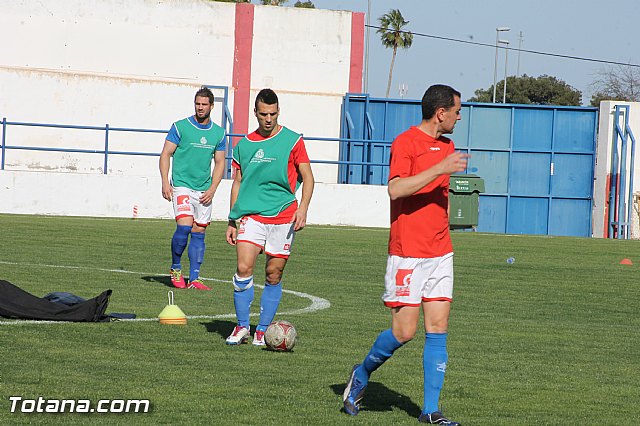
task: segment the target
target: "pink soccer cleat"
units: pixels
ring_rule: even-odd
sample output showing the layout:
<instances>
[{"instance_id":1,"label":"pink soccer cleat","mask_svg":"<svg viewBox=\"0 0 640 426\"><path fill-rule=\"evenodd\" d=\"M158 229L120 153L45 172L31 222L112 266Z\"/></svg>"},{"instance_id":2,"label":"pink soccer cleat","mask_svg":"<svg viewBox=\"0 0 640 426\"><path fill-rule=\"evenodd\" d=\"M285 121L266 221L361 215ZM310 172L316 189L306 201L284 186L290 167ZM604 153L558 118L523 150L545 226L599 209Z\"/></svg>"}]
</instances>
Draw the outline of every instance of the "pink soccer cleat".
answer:
<instances>
[{"instance_id":1,"label":"pink soccer cleat","mask_svg":"<svg viewBox=\"0 0 640 426\"><path fill-rule=\"evenodd\" d=\"M172 283L174 287L183 289L187 287L184 278L182 277L182 273L180 269L171 269L170 271L171 283Z\"/></svg>"},{"instance_id":2,"label":"pink soccer cleat","mask_svg":"<svg viewBox=\"0 0 640 426\"><path fill-rule=\"evenodd\" d=\"M187 288L191 289L206 290L211 290L211 288L203 284L203 283L200 279L191 280Z\"/></svg>"}]
</instances>

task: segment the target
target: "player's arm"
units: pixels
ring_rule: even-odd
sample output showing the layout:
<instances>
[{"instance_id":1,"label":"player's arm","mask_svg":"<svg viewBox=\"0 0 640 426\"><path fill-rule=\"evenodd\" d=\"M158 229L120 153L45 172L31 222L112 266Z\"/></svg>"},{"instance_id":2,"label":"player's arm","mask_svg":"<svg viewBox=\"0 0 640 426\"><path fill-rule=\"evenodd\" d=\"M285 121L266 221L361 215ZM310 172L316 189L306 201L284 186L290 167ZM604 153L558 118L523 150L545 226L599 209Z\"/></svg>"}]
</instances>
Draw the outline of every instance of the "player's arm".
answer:
<instances>
[{"instance_id":1,"label":"player's arm","mask_svg":"<svg viewBox=\"0 0 640 426\"><path fill-rule=\"evenodd\" d=\"M302 196L298 208L294 214L293 218L294 226L294 230L298 231L303 228L306 224L308 208L311 200L314 188L314 178L310 163L301 163L298 167L298 171L302 180Z\"/></svg>"},{"instance_id":2,"label":"player's arm","mask_svg":"<svg viewBox=\"0 0 640 426\"><path fill-rule=\"evenodd\" d=\"M169 179L169 171L171 159L174 153L177 148L177 144L166 139L160 156L159 163L159 167L161 176L162 188L162 197L171 202L172 198L172 188Z\"/></svg>"},{"instance_id":3,"label":"player's arm","mask_svg":"<svg viewBox=\"0 0 640 426\"><path fill-rule=\"evenodd\" d=\"M447 156L440 162L430 168L412 176L402 177L397 176L391 179L388 184L388 194L392 200L409 196L414 194L442 175L449 175L455 173L462 172L466 169L468 154L457 152L453 152Z\"/></svg>"},{"instance_id":4,"label":"player's arm","mask_svg":"<svg viewBox=\"0 0 640 426\"><path fill-rule=\"evenodd\" d=\"M204 204L209 204L212 200L215 193L222 179L224 173L225 161L225 150L216 150L214 154L214 165L212 173L212 181L211 185L203 194L200 198L200 202Z\"/></svg>"},{"instance_id":5,"label":"player's arm","mask_svg":"<svg viewBox=\"0 0 640 426\"><path fill-rule=\"evenodd\" d=\"M239 191L242 178L241 170L238 167L235 171L234 179L232 183L230 198L230 210L232 209L237 199ZM235 245L237 238L237 229L236 224L234 220L229 220L228 227L226 233L226 238L227 242L231 245Z\"/></svg>"}]
</instances>

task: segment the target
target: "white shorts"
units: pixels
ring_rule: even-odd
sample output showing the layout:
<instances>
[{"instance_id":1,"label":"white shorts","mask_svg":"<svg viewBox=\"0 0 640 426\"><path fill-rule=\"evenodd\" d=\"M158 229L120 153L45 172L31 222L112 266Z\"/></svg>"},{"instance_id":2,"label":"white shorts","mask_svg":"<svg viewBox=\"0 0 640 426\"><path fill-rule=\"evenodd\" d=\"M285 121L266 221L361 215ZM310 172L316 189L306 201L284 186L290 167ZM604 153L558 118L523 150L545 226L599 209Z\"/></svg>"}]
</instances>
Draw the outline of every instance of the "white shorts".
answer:
<instances>
[{"instance_id":1,"label":"white shorts","mask_svg":"<svg viewBox=\"0 0 640 426\"><path fill-rule=\"evenodd\" d=\"M382 298L386 307L413 306L419 306L424 301L452 301L453 291L453 253L449 253L443 256L434 258L409 258L392 255L388 257L385 279L385 292Z\"/></svg>"},{"instance_id":2,"label":"white shorts","mask_svg":"<svg viewBox=\"0 0 640 426\"><path fill-rule=\"evenodd\" d=\"M261 248L269 256L281 258L289 258L295 234L294 227L294 223L278 224L265 224L248 217L242 217L239 222L237 242L245 242L253 244Z\"/></svg>"},{"instance_id":3,"label":"white shorts","mask_svg":"<svg viewBox=\"0 0 640 426\"><path fill-rule=\"evenodd\" d=\"M212 202L207 205L203 205L199 200L204 191L198 191L183 187L174 187L172 201L176 220L185 217L193 217L194 222L199 226L204 227L208 226L210 222L212 213Z\"/></svg>"}]
</instances>

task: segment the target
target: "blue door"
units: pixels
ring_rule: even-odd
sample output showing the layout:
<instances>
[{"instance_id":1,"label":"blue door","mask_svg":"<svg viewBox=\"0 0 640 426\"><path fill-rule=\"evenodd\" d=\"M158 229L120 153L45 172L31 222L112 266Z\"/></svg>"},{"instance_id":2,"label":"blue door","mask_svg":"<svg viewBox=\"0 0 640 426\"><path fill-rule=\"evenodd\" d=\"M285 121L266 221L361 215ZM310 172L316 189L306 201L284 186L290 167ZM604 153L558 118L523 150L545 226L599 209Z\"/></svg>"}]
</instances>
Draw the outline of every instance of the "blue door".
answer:
<instances>
[{"instance_id":1,"label":"blue door","mask_svg":"<svg viewBox=\"0 0 640 426\"><path fill-rule=\"evenodd\" d=\"M592 202L597 123L597 108L553 106L470 103L463 103L460 120L452 137L457 149L471 153L471 158L466 173L476 174L484 180L486 192L480 195L480 206L478 232L580 236L591 237ZM386 184L390 143L399 133L420 122L421 114L420 102L415 100L374 99L361 95L346 95L343 106L341 158L346 163L341 166L340 183Z\"/></svg>"}]
</instances>

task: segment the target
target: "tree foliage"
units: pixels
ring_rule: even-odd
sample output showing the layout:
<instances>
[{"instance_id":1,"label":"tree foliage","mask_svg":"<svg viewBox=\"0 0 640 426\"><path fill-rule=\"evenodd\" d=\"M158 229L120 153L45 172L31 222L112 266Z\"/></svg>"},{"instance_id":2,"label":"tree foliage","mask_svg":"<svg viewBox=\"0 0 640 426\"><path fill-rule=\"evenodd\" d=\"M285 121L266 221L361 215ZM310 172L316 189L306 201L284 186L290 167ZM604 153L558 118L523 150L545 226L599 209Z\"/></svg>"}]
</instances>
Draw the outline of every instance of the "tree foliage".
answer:
<instances>
[{"instance_id":1,"label":"tree foliage","mask_svg":"<svg viewBox=\"0 0 640 426\"><path fill-rule=\"evenodd\" d=\"M520 77L508 76L507 80L506 103L528 104L577 106L581 105L582 93L565 82L552 76L544 75L537 77L533 77L525 75ZM493 84L488 89L479 89L474 92L474 96L468 99L469 102L483 102L488 103L492 102L493 94ZM504 89L504 79L496 84L496 91L501 99Z\"/></svg>"},{"instance_id":2,"label":"tree foliage","mask_svg":"<svg viewBox=\"0 0 640 426\"><path fill-rule=\"evenodd\" d=\"M290 0L261 0L261 5L266 5L281 6L287 3ZM310 1L303 1L297 0L293 7L304 8L315 8L314 2ZM215 1L225 2L242 3L250 3L252 0L212 0Z\"/></svg>"},{"instance_id":3,"label":"tree foliage","mask_svg":"<svg viewBox=\"0 0 640 426\"><path fill-rule=\"evenodd\" d=\"M640 102L640 69L634 67L618 65L618 66L605 69L599 71L595 80L591 85L594 91L590 102L591 106L599 106L600 102L604 100Z\"/></svg>"},{"instance_id":4,"label":"tree foliage","mask_svg":"<svg viewBox=\"0 0 640 426\"><path fill-rule=\"evenodd\" d=\"M386 94L388 98L391 85L393 68L398 47L399 48L407 49L411 47L413 40L413 33L402 30L409 22L404 19L399 9L391 9L389 12L378 18L381 27L377 31L380 35L382 43L384 47L393 49L392 59L390 67L388 83Z\"/></svg>"}]
</instances>

